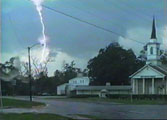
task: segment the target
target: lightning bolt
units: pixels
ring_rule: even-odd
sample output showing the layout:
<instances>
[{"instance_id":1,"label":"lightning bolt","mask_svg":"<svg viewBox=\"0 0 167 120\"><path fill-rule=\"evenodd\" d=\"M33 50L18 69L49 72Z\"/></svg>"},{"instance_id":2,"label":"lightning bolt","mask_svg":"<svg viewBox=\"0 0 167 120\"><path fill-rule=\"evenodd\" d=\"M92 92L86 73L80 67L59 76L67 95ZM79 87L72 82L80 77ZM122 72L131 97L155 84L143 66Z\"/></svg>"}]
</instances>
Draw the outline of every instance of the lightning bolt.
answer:
<instances>
[{"instance_id":1,"label":"lightning bolt","mask_svg":"<svg viewBox=\"0 0 167 120\"><path fill-rule=\"evenodd\" d=\"M43 45L43 48L40 63L41 61L41 63L45 61L49 53L45 53L49 51L47 47L47 37L45 33L45 26L42 14L42 2L43 4L44 0L31 0L34 4L36 7L36 9L39 15L41 24L42 26L42 37L39 38L39 42Z\"/></svg>"}]
</instances>

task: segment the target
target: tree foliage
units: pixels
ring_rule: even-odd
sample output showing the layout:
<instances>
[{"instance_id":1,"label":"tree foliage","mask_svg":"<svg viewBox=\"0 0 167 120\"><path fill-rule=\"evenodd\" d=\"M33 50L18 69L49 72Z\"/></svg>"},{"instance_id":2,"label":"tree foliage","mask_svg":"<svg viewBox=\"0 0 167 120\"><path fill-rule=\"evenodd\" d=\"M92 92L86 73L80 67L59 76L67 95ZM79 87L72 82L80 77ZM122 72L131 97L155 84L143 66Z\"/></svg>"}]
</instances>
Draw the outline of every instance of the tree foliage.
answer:
<instances>
[{"instance_id":1,"label":"tree foliage","mask_svg":"<svg viewBox=\"0 0 167 120\"><path fill-rule=\"evenodd\" d=\"M19 74L19 70L18 66L16 66L15 62L17 58L16 57L12 57L9 61L7 61L4 63L0 63L0 79L5 81L9 81L14 78L18 76Z\"/></svg>"},{"instance_id":2,"label":"tree foliage","mask_svg":"<svg viewBox=\"0 0 167 120\"><path fill-rule=\"evenodd\" d=\"M46 92L49 93L56 93L57 87L55 87L61 84L66 83L71 79L76 77L78 73L83 72L80 69L75 67L75 64L73 60L69 65L69 63L65 63L63 67L63 70L62 71L58 70L57 69L54 73L54 76L50 77L46 76L42 73L40 73L40 77L36 80L34 81L35 91L37 94L40 93Z\"/></svg>"},{"instance_id":3,"label":"tree foliage","mask_svg":"<svg viewBox=\"0 0 167 120\"><path fill-rule=\"evenodd\" d=\"M131 49L127 50L122 48L118 43L113 43L115 44L111 44L105 48L104 49L100 49L98 55L89 61L88 64L89 73L88 74L89 76L92 80L91 84L94 85L104 85L107 83L105 82L109 82L113 85L126 85L130 83L129 79L129 75L130 75L136 71L145 64L144 63L144 62L140 60L136 57L134 53Z\"/></svg>"}]
</instances>

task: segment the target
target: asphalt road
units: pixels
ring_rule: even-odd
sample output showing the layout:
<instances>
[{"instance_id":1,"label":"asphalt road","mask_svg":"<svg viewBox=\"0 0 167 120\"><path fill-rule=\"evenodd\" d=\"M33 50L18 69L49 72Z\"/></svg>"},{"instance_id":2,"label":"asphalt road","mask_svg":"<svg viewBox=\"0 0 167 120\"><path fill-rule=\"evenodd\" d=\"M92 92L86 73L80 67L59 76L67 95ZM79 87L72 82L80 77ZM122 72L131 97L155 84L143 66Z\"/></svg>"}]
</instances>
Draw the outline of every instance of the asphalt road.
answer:
<instances>
[{"instance_id":1,"label":"asphalt road","mask_svg":"<svg viewBox=\"0 0 167 120\"><path fill-rule=\"evenodd\" d=\"M2 111L5 112L14 112L19 113L28 112L47 113L52 113L75 118L75 115L79 114L95 116L102 119L167 119L167 105L124 105L112 103L96 103L96 101L93 103L82 102L62 101L59 99L55 100L39 98L35 98L34 100L36 101L43 102L47 104L47 106L43 108L23 109L6 109ZM27 99L25 98L20 98L23 99Z\"/></svg>"}]
</instances>

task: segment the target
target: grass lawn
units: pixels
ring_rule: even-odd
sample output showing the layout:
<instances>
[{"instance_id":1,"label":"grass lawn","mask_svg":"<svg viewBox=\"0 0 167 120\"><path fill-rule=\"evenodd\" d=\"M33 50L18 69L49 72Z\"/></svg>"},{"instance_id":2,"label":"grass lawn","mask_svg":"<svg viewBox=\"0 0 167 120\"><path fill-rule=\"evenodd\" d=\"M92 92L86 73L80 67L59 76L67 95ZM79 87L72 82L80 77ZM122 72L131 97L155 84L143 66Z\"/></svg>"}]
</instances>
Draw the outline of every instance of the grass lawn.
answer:
<instances>
[{"instance_id":1,"label":"grass lawn","mask_svg":"<svg viewBox=\"0 0 167 120\"><path fill-rule=\"evenodd\" d=\"M60 115L50 114L36 114L32 113L34 114L29 113L25 113L23 114L0 114L0 120L73 120L71 119L66 117L58 116Z\"/></svg>"},{"instance_id":2,"label":"grass lawn","mask_svg":"<svg viewBox=\"0 0 167 120\"><path fill-rule=\"evenodd\" d=\"M32 102L21 100L17 100L13 99L3 98L3 105L4 107L19 108L31 108L37 106L43 106L46 104L37 102Z\"/></svg>"},{"instance_id":3,"label":"grass lawn","mask_svg":"<svg viewBox=\"0 0 167 120\"><path fill-rule=\"evenodd\" d=\"M129 99L116 99L102 98L65 98L63 99L58 99L61 100L69 101L84 102L111 102L123 104L127 104L138 105L164 105L166 104L167 106L167 101L163 100L136 100L134 99L131 103L131 100Z\"/></svg>"}]
</instances>

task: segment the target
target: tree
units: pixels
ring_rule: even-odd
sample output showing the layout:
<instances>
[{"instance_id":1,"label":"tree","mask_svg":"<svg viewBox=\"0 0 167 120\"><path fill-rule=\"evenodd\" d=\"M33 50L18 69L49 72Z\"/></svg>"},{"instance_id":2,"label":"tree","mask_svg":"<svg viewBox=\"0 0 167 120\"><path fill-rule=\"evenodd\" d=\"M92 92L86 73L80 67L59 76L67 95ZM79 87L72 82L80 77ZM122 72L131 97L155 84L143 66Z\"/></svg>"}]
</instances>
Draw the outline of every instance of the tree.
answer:
<instances>
[{"instance_id":1,"label":"tree","mask_svg":"<svg viewBox=\"0 0 167 120\"><path fill-rule=\"evenodd\" d=\"M71 79L76 77L79 72L80 74L81 70L80 68L76 68L75 66L75 62L73 61L69 64L70 63L65 63L64 61L63 70L63 71L56 70L54 74L55 79L58 81L59 81L60 84L66 83Z\"/></svg>"},{"instance_id":2,"label":"tree","mask_svg":"<svg viewBox=\"0 0 167 120\"><path fill-rule=\"evenodd\" d=\"M20 74L19 71L20 71L18 67L16 66L15 61L18 59L16 57L12 57L9 61L5 62L4 64L0 63L0 79L5 81L9 81L16 77Z\"/></svg>"},{"instance_id":3,"label":"tree","mask_svg":"<svg viewBox=\"0 0 167 120\"><path fill-rule=\"evenodd\" d=\"M127 85L130 83L129 79L129 75L130 75L136 71L145 64L144 63L144 62L139 60L131 49L127 50L123 49L118 43L116 44L111 44L105 48L99 50L99 54L88 62L88 66L87 66L89 71L88 74L92 81L91 80L91 85L104 85L107 83L105 82L109 82L113 85Z\"/></svg>"},{"instance_id":4,"label":"tree","mask_svg":"<svg viewBox=\"0 0 167 120\"><path fill-rule=\"evenodd\" d=\"M146 51L145 50L141 50L140 52L140 56L139 54L138 59L142 61L146 61L147 60Z\"/></svg>"},{"instance_id":5,"label":"tree","mask_svg":"<svg viewBox=\"0 0 167 120\"><path fill-rule=\"evenodd\" d=\"M32 58L32 62L34 70L33 68L33 71L35 76L38 75L42 74L46 76L47 76L48 72L47 65L51 62L51 58L49 56L42 64L37 58L33 57L35 58Z\"/></svg>"},{"instance_id":6,"label":"tree","mask_svg":"<svg viewBox=\"0 0 167 120\"><path fill-rule=\"evenodd\" d=\"M160 59L163 65L167 65L167 51L165 50L161 50L160 53L161 57L160 55Z\"/></svg>"},{"instance_id":7,"label":"tree","mask_svg":"<svg viewBox=\"0 0 167 120\"><path fill-rule=\"evenodd\" d=\"M12 57L10 60L4 63L0 63L0 80L2 80L2 93L5 94L13 94L13 87L11 83L11 81L12 81L19 76L20 72L18 71L20 71L19 60L17 57Z\"/></svg>"}]
</instances>

